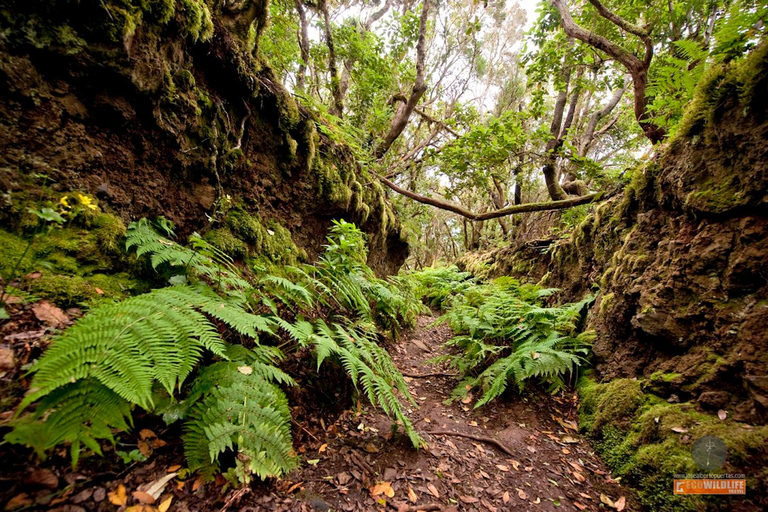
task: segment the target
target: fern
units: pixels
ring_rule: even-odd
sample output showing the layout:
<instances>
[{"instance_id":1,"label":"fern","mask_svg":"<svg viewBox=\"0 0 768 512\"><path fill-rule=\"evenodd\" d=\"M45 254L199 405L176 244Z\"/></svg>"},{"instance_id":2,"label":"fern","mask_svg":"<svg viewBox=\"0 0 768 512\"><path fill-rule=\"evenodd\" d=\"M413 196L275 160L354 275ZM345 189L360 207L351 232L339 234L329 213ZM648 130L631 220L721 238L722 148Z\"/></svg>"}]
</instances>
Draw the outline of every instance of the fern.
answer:
<instances>
[{"instance_id":1,"label":"fern","mask_svg":"<svg viewBox=\"0 0 768 512\"><path fill-rule=\"evenodd\" d=\"M417 301L390 283L376 278L365 264L364 236L353 224L337 223L321 262L316 267L286 268L286 276L263 275L255 288L242 276L230 258L193 234L188 248L171 241L172 225L163 220L133 222L128 230L126 246L176 285L96 308L59 336L33 367L33 382L16 416L35 403L34 411L14 419L14 427L5 440L33 447L41 456L57 445L70 442L73 461L76 465L82 446L101 454L100 439L115 443L114 433L131 428L133 405L161 415L169 422L184 419L184 445L189 467L207 477L225 469L228 476L247 483L253 473L262 478L277 477L291 470L297 462L292 450L288 403L278 385L296 385L292 378L275 365L284 357L279 348L260 345L258 335L286 333L300 346L317 348L318 367L330 357L341 363L360 392L402 426L416 447L424 444L403 412L401 398L413 403L404 380L386 351L376 343L376 324L395 333L415 317ZM219 460L224 452L236 452L235 467L223 468ZM220 331L226 332L228 341L255 340L253 348L225 341ZM213 364L199 369L205 353L219 358ZM261 303L269 308L269 314L254 314L252 309ZM323 317L347 318L341 322L325 323ZM291 322L279 316L286 308L291 311ZM184 383L197 372L191 386Z\"/></svg>"},{"instance_id":2,"label":"fern","mask_svg":"<svg viewBox=\"0 0 768 512\"><path fill-rule=\"evenodd\" d=\"M202 277L222 291L240 291L250 288L250 283L242 277L229 256L194 233L190 238L191 248L185 247L161 235L149 220L143 219L129 224L126 235L126 249L135 250L137 257L148 255L153 269L166 272L169 276L170 282L174 284L180 281L179 277L188 278ZM162 218L153 224L161 226L166 233L172 234L172 230L166 221Z\"/></svg>"},{"instance_id":3,"label":"fern","mask_svg":"<svg viewBox=\"0 0 768 512\"><path fill-rule=\"evenodd\" d=\"M364 394L372 405L379 408L391 418L401 425L415 447L424 446L424 442L415 430L410 420L404 413L400 397L410 403L415 405L402 375L394 364L389 353L376 343L371 325L365 328L365 324L349 327L336 323L328 324L320 318L313 323L300 319L295 326L285 322L280 325L303 346L315 346L318 372L326 360L333 358L337 359L348 375L356 388Z\"/></svg>"},{"instance_id":4,"label":"fern","mask_svg":"<svg viewBox=\"0 0 768 512\"><path fill-rule=\"evenodd\" d=\"M482 394L474 407L479 407L500 396L511 384L522 390L529 379L535 379L549 386L552 391L565 387L563 376L576 372L586 361L592 333L576 334L578 322L584 310L594 300L591 296L578 303L555 307L542 307L539 302L556 291L522 284L511 278L499 278L492 283L472 286L453 294L448 312L440 320L449 323L457 335L447 342L447 346L458 348L460 352L436 358L437 361L446 361L465 377L452 394L453 398L465 397L471 389L479 389ZM436 270L426 281L441 291L447 288L446 282L454 282L455 270L447 274Z\"/></svg>"},{"instance_id":5,"label":"fern","mask_svg":"<svg viewBox=\"0 0 768 512\"><path fill-rule=\"evenodd\" d=\"M187 461L191 471L200 470L203 477L210 478L221 469L218 461L219 455L227 451L237 451L236 466L231 470L240 481L247 483L252 472L263 479L281 476L296 467L297 461L293 453L290 429L290 412L285 394L272 381L293 382L287 375L265 374L264 369L253 363L242 366L232 362L219 362L207 367L196 380L192 389L190 401L202 397L195 405L185 426L184 442Z\"/></svg>"},{"instance_id":6,"label":"fern","mask_svg":"<svg viewBox=\"0 0 768 512\"><path fill-rule=\"evenodd\" d=\"M36 401L42 399L33 414L24 418L6 439L32 446L40 453L62 442L73 442L73 460L81 442L99 453L97 439L113 440L111 428L126 429L131 420L129 404L135 404L147 410L153 410L153 384L158 383L170 394L179 389L207 351L226 358L225 345L216 327L206 315L214 317L242 336L257 338L257 326L264 326L264 319L229 303L204 286L175 286L128 299L118 304L108 304L95 309L55 339L51 347L32 368L34 375L29 392L20 406L19 411Z\"/></svg>"}]
</instances>

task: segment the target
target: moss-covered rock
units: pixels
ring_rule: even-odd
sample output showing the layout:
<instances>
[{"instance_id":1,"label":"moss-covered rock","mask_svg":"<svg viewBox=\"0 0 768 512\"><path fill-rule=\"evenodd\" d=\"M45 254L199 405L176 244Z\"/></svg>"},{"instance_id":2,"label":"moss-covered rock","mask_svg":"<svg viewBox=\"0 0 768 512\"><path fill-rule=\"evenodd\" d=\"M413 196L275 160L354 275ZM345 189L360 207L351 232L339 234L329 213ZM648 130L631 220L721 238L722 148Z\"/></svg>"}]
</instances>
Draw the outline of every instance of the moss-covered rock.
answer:
<instances>
[{"instance_id":1,"label":"moss-covered rock","mask_svg":"<svg viewBox=\"0 0 768 512\"><path fill-rule=\"evenodd\" d=\"M692 403L670 403L650 393L643 393L644 382L621 378L600 385L587 377L579 381L579 392L581 397L580 426L592 440L597 451L615 474L638 488L638 495L642 502L652 510L679 511L718 510L719 504L713 497L675 496L672 491L674 475L696 474L703 472L693 461L691 450L695 441L705 436L716 436L723 440L728 450L728 463L718 472L733 473L747 473L748 489L761 489L768 483L766 471L753 471L761 467L768 455L768 426L753 427L700 412ZM757 494L742 498L730 497L730 501L740 499L753 505L765 504ZM658 373L655 380L676 380L677 375Z\"/></svg>"}]
</instances>

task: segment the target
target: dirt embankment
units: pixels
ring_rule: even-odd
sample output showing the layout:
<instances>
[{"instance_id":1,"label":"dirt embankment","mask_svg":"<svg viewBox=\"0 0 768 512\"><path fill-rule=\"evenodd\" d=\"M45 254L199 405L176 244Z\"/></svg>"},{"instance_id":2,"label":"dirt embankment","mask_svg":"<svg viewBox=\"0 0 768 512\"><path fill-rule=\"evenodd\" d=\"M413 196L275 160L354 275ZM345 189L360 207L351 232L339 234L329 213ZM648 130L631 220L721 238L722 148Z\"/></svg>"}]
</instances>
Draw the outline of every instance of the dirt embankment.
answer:
<instances>
[{"instance_id":1,"label":"dirt embankment","mask_svg":"<svg viewBox=\"0 0 768 512\"><path fill-rule=\"evenodd\" d=\"M92 194L127 220L163 215L175 222L182 236L215 225L231 202L266 221L274 220L290 230L297 245L312 259L320 251L331 219L342 218L359 223L370 237L370 264L379 274L396 272L408 252L400 233L399 223L381 188L371 184L349 150L318 131L320 118L298 105L265 63L258 58L258 37L238 35L238 16L254 16L250 13L210 12L204 2L190 0L175 7L173 2L127 2L121 6L93 1L55 3L10 1L0 12L0 187L4 193L2 223L10 224L11 203L39 185L61 191L78 190Z\"/></svg>"}]
</instances>

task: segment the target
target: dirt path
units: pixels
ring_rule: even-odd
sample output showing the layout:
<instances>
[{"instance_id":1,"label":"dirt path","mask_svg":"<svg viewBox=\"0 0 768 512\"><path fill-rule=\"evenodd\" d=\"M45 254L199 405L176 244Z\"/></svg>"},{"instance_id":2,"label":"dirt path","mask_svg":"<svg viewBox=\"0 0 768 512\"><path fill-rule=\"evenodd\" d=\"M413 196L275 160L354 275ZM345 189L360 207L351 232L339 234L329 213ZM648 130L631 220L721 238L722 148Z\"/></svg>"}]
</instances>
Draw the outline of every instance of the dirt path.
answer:
<instances>
[{"instance_id":1,"label":"dirt path","mask_svg":"<svg viewBox=\"0 0 768 512\"><path fill-rule=\"evenodd\" d=\"M455 378L445 375L433 375L428 377L407 378L412 393L420 405L409 414L430 445L426 450L414 451L403 439L389 440L389 419L378 414L349 413L327 428L328 437L317 440L317 446L304 455L310 463L285 486L294 493L274 493L247 500L257 510L332 510L353 511L388 510L499 511L547 511L612 509L599 503L602 494L614 501L626 496L625 510L638 510L630 492L612 479L587 442L575 431L577 405L573 396L557 397L530 395L499 400L477 411L472 409L473 402L444 404L455 384ZM430 327L435 318L421 317L417 328L393 348L393 356L402 372L409 375L423 375L448 372L426 362L442 352L442 344L452 336L447 326ZM426 434L435 431L458 432L466 436ZM395 495L386 497L390 486ZM486 437L494 442L478 440Z\"/></svg>"},{"instance_id":2,"label":"dirt path","mask_svg":"<svg viewBox=\"0 0 768 512\"><path fill-rule=\"evenodd\" d=\"M369 511L513 511L610 510L600 500L602 494L614 501L626 496L625 510L640 510L630 492L611 479L587 442L575 430L577 404L573 395L554 397L531 393L521 396L512 393L478 410L471 409L475 402L444 404L457 382L446 370L426 362L444 351L443 343L453 335L447 326L432 327L433 317L419 317L418 326L390 350L396 362L406 378L419 406L406 411L428 443L428 449L414 450L404 435L392 436L390 419L364 405L322 418L320 404L302 403L295 406L303 417L297 419L295 444L302 460L300 469L278 482L257 483L239 490L228 489L222 477L214 484L200 485L193 476L182 481L172 478L184 463L179 431L165 427L158 418L142 417L135 433L122 439L117 448L127 451L135 448L151 450L148 460L115 467L115 454L109 454L110 460L94 458L72 471L65 449L58 451L36 469L27 449L0 444L0 455L5 465L0 474L0 505L21 510L48 510L56 512L158 512L158 504L141 508L138 492L159 481L164 490L163 499L173 502L167 512L250 511L288 512ZM113 494L123 487L124 505L118 508ZM319 391L329 386L321 380L313 384ZM429 434L437 431L459 433L463 435Z\"/></svg>"}]
</instances>

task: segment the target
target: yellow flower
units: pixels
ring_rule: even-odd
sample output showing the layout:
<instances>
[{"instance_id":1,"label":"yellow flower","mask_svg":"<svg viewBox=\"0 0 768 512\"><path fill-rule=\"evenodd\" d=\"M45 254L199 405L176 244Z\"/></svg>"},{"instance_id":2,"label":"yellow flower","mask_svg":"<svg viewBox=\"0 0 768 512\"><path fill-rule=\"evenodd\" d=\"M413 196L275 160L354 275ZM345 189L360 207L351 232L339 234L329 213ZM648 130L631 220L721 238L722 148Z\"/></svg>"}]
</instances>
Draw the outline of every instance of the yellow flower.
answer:
<instances>
[{"instance_id":1,"label":"yellow flower","mask_svg":"<svg viewBox=\"0 0 768 512\"><path fill-rule=\"evenodd\" d=\"M97 208L96 204L94 204L93 199L88 196L78 193L77 196L78 196L78 200L81 205L86 207L92 210L96 210Z\"/></svg>"},{"instance_id":2,"label":"yellow flower","mask_svg":"<svg viewBox=\"0 0 768 512\"><path fill-rule=\"evenodd\" d=\"M69 203L68 202L68 198L67 196L63 196L60 200L60 204L64 206L65 208L69 208L71 207Z\"/></svg>"}]
</instances>

